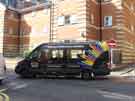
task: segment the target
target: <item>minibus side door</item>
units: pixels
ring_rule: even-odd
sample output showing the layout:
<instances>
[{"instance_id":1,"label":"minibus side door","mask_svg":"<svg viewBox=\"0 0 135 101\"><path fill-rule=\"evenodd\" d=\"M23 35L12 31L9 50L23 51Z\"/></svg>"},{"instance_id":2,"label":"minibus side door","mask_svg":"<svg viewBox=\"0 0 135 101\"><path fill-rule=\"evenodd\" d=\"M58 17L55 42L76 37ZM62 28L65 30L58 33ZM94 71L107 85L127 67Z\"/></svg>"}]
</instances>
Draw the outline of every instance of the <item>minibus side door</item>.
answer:
<instances>
[{"instance_id":1,"label":"minibus side door","mask_svg":"<svg viewBox=\"0 0 135 101\"><path fill-rule=\"evenodd\" d=\"M54 49L51 49L49 52L49 56L50 54L49 60L47 66L47 72L52 74L59 75L63 74L63 50L58 48Z\"/></svg>"},{"instance_id":2,"label":"minibus side door","mask_svg":"<svg viewBox=\"0 0 135 101\"><path fill-rule=\"evenodd\" d=\"M77 54L83 53L82 52L82 50L80 49L68 49L67 55L68 55L67 61L65 65L66 67L65 71L66 71L67 74L79 74L81 70L80 67L79 63L78 65L77 62L78 61Z\"/></svg>"},{"instance_id":3,"label":"minibus side door","mask_svg":"<svg viewBox=\"0 0 135 101\"><path fill-rule=\"evenodd\" d=\"M40 50L38 49L34 51L29 58L29 62L31 69L39 69L39 62Z\"/></svg>"}]
</instances>

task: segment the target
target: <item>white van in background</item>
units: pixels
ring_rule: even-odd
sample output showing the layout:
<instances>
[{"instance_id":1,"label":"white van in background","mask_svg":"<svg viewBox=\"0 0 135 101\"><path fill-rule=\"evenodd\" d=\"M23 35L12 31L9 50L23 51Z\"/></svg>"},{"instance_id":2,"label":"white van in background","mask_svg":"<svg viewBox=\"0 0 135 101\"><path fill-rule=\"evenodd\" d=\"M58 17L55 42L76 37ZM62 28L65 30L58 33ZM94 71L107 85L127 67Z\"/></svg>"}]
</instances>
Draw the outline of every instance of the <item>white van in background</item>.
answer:
<instances>
[{"instance_id":1,"label":"white van in background","mask_svg":"<svg viewBox=\"0 0 135 101\"><path fill-rule=\"evenodd\" d=\"M6 65L4 57L2 53L0 53L0 83L1 85L2 81L6 76Z\"/></svg>"}]
</instances>

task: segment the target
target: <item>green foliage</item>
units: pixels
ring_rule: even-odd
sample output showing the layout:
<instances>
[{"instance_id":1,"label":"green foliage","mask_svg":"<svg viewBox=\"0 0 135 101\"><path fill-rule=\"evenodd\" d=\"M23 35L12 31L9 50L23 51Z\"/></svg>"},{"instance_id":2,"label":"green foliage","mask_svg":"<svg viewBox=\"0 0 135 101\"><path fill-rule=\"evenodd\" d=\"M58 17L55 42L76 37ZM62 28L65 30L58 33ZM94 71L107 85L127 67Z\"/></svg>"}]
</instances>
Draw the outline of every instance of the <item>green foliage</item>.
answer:
<instances>
[{"instance_id":1,"label":"green foliage","mask_svg":"<svg viewBox=\"0 0 135 101\"><path fill-rule=\"evenodd\" d=\"M26 50L27 51L24 51L23 55L24 59L26 57L28 57L28 56L31 52L31 50Z\"/></svg>"}]
</instances>

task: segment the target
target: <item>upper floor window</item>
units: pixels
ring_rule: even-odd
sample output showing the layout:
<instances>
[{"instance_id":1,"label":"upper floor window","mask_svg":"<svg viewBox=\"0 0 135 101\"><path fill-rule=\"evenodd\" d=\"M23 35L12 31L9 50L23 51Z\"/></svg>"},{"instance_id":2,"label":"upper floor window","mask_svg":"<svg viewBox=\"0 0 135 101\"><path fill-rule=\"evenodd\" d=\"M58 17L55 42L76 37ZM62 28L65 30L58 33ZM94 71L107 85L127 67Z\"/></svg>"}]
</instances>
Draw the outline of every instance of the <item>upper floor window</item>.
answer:
<instances>
[{"instance_id":1,"label":"upper floor window","mask_svg":"<svg viewBox=\"0 0 135 101\"><path fill-rule=\"evenodd\" d=\"M72 24L76 24L77 22L77 17L74 15L67 15L65 16L59 16L58 19L58 25Z\"/></svg>"},{"instance_id":2,"label":"upper floor window","mask_svg":"<svg viewBox=\"0 0 135 101\"><path fill-rule=\"evenodd\" d=\"M70 18L70 23L72 24L76 24L77 22L77 16L75 15L71 15Z\"/></svg>"},{"instance_id":3,"label":"upper floor window","mask_svg":"<svg viewBox=\"0 0 135 101\"><path fill-rule=\"evenodd\" d=\"M112 16L105 16L104 19L104 26L110 27L111 25L112 27Z\"/></svg>"},{"instance_id":4,"label":"upper floor window","mask_svg":"<svg viewBox=\"0 0 135 101\"><path fill-rule=\"evenodd\" d=\"M65 20L64 16L59 16L58 19L58 24L59 26L64 25Z\"/></svg>"},{"instance_id":5,"label":"upper floor window","mask_svg":"<svg viewBox=\"0 0 135 101\"><path fill-rule=\"evenodd\" d=\"M70 15L66 15L68 16L65 16L65 24L70 24Z\"/></svg>"}]
</instances>

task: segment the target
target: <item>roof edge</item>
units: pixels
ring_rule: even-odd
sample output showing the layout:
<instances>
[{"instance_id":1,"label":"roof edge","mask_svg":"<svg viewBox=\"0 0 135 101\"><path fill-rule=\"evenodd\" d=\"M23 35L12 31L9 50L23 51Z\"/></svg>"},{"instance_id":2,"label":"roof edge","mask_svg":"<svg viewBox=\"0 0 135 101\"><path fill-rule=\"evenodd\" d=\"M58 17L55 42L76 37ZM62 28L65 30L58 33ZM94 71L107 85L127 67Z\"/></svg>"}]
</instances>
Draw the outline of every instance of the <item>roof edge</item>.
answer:
<instances>
[{"instance_id":1,"label":"roof edge","mask_svg":"<svg viewBox=\"0 0 135 101\"><path fill-rule=\"evenodd\" d=\"M48 9L51 7L51 2L50 4L46 3L41 3L43 4L34 5L30 7L28 7L21 9L14 8L10 6L7 7L9 9L17 12L22 14L25 13L32 11L36 11L35 10L43 8ZM6 7L4 8L6 9Z\"/></svg>"}]
</instances>

